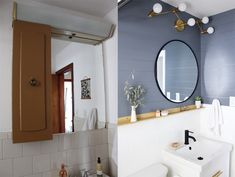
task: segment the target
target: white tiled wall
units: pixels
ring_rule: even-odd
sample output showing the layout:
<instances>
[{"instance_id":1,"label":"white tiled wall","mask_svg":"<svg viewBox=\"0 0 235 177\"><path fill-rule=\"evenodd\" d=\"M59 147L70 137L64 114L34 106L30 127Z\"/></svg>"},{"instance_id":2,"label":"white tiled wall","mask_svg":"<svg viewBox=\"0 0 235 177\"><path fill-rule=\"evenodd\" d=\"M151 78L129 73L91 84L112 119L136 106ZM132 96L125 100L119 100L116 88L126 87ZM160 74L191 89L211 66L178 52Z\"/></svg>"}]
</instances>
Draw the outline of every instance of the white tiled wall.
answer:
<instances>
[{"instance_id":1,"label":"white tiled wall","mask_svg":"<svg viewBox=\"0 0 235 177\"><path fill-rule=\"evenodd\" d=\"M117 125L115 124L108 124L108 143L109 159L109 170L110 174L112 177L116 177L118 176L117 171Z\"/></svg>"},{"instance_id":2,"label":"white tiled wall","mask_svg":"<svg viewBox=\"0 0 235 177\"><path fill-rule=\"evenodd\" d=\"M78 175L80 170L85 168L88 169L95 169L97 157L101 157L104 170L105 174L109 172L108 164L109 160L108 145L108 129L102 129L100 130L95 130L70 134L66 134L54 135L53 140L49 141L36 142L17 144L12 144L11 133L0 133L0 177L58 177L58 172L62 163L66 164L70 175Z\"/></svg>"}]
</instances>

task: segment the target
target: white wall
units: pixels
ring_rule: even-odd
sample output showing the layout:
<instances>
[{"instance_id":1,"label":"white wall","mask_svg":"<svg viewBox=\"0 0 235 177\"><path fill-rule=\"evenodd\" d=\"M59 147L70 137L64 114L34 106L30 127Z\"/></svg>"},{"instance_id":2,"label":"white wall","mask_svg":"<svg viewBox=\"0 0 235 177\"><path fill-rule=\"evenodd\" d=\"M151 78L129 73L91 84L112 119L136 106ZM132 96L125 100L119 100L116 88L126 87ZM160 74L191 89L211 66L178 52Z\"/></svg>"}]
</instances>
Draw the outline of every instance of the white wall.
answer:
<instances>
[{"instance_id":1,"label":"white wall","mask_svg":"<svg viewBox=\"0 0 235 177\"><path fill-rule=\"evenodd\" d=\"M53 39L52 42L52 72L54 73L59 70L72 63L74 68L74 91L75 125L75 130L78 130L78 126L79 124L78 119L83 119L87 118L92 108L97 108L99 121L106 122L105 97L104 80L104 76L103 59L102 50L101 46L96 46L66 41ZM91 78L91 99L81 99L81 81L85 76Z\"/></svg>"},{"instance_id":2,"label":"white wall","mask_svg":"<svg viewBox=\"0 0 235 177\"><path fill-rule=\"evenodd\" d=\"M117 96L118 84L117 85L118 79L118 75L117 77L118 69L118 53L117 49L118 43L117 45L118 39L118 30L117 26L118 22L117 8L115 8L109 12L104 18L108 21L109 21L116 25L116 29L113 37L103 43L104 62L105 66L105 70L106 88L106 94L107 114L108 122L116 124L118 115L117 112L117 106L118 100Z\"/></svg>"},{"instance_id":3,"label":"white wall","mask_svg":"<svg viewBox=\"0 0 235 177\"><path fill-rule=\"evenodd\" d=\"M235 107L223 106L222 107L222 112L224 120L224 124L221 128L221 136L215 136L208 128L208 122L207 118L210 116L212 116L211 105L206 105L205 108L200 111L200 132L202 135L207 137L213 139L229 143L233 145L233 149L235 146L235 136L234 138L235 132L235 117L234 119L235 111ZM231 158L231 172L230 177L235 177L235 156L234 151L232 151Z\"/></svg>"},{"instance_id":4,"label":"white wall","mask_svg":"<svg viewBox=\"0 0 235 177\"><path fill-rule=\"evenodd\" d=\"M118 118L117 109L118 109L117 105L118 101L117 98L118 92L117 94L118 84L117 85L118 80L117 71L118 63L117 43L118 39L118 30L117 26L118 22L118 12L117 8L115 8L109 12L104 18L108 21L116 25L116 29L113 37L103 43L104 64L105 72L105 79L106 101L106 107L107 111L106 115L109 123L108 129L109 128L108 134L109 154L109 165L110 173L112 177L117 177L117 167L118 169L117 163L118 159L117 158L118 151L117 146L117 116Z\"/></svg>"},{"instance_id":5,"label":"white wall","mask_svg":"<svg viewBox=\"0 0 235 177\"><path fill-rule=\"evenodd\" d=\"M12 73L12 21L12 1L10 0L1 0L0 3L0 23L1 21L0 30L0 50L1 54L0 63L0 75L2 76L2 80L0 86L0 132L7 132L11 131L12 127Z\"/></svg>"},{"instance_id":6,"label":"white wall","mask_svg":"<svg viewBox=\"0 0 235 177\"><path fill-rule=\"evenodd\" d=\"M118 173L119 177L126 177L154 163L161 162L162 160L162 150L166 148L170 143L175 142L184 142L184 130L188 129L195 132L199 132L200 128L200 123L199 110L191 111L168 116L166 118L156 119L147 120L128 125L118 126Z\"/></svg>"}]
</instances>

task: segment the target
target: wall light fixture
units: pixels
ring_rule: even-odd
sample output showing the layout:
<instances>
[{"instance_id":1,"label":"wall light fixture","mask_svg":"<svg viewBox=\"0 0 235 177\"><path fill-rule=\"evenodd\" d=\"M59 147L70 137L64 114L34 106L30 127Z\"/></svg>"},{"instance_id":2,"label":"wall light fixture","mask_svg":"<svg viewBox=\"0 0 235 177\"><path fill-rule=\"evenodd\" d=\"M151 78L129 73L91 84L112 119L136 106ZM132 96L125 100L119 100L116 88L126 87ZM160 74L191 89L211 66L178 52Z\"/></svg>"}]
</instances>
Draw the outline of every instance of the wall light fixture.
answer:
<instances>
[{"instance_id":1,"label":"wall light fixture","mask_svg":"<svg viewBox=\"0 0 235 177\"><path fill-rule=\"evenodd\" d=\"M161 4L159 3L157 3L153 5L153 9L148 13L148 17L152 17L162 15L170 14L170 13L174 14L177 18L174 25L175 29L180 32L185 30L186 26L188 26L192 27L196 25L199 29L201 34L213 34L215 30L213 27L208 27L206 30L203 26L203 25L208 24L210 20L209 19L208 17L204 17L201 19L189 18L187 21L182 19L179 15L180 12L185 12L187 8L187 7L186 3L181 3L177 6L179 7L174 7L166 11L163 11L163 8Z\"/></svg>"}]
</instances>

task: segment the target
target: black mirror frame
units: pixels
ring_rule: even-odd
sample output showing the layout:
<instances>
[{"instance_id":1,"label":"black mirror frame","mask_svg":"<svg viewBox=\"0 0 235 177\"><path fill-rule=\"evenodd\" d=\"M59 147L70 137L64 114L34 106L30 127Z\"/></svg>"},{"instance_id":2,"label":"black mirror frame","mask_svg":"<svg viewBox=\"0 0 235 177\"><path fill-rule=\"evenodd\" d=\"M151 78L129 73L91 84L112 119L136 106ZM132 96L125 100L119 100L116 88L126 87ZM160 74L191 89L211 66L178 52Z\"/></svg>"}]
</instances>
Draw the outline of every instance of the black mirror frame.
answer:
<instances>
[{"instance_id":1,"label":"black mirror frame","mask_svg":"<svg viewBox=\"0 0 235 177\"><path fill-rule=\"evenodd\" d=\"M154 68L155 66L154 71L155 80L157 85L157 86L164 98L169 101L176 104L180 104L185 102L189 100L193 95L196 90L197 86L198 86L199 78L199 74L200 74L199 70L199 66L197 58L195 53L191 47L190 45L183 41L182 40L174 39L175 40L171 40L164 44L160 49L158 53L156 58ZM159 56L163 48L167 45L172 42L176 42L174 41L180 42L186 45L190 49L193 54L195 58L194 58L196 62L197 68L197 80L193 91L189 97L187 99L180 102L176 102L169 99L167 97L162 91L160 86L158 82L157 75L157 64Z\"/></svg>"}]
</instances>

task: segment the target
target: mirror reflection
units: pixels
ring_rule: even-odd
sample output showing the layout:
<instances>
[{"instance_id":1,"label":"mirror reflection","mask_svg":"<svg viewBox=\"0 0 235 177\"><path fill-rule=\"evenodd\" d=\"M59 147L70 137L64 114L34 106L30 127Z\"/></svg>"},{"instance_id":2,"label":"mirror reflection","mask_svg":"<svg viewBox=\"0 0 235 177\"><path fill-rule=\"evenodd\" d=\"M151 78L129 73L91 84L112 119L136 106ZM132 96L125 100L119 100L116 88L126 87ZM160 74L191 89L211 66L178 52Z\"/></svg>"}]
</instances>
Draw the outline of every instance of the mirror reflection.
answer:
<instances>
[{"instance_id":1,"label":"mirror reflection","mask_svg":"<svg viewBox=\"0 0 235 177\"><path fill-rule=\"evenodd\" d=\"M173 40L164 45L160 51L157 57L155 67L155 77L159 88L164 96L165 97L172 102L178 103L183 102L190 98L194 91L197 84L198 78L198 68L197 61L195 55L192 50L187 44L182 41L177 40Z\"/></svg>"},{"instance_id":2,"label":"mirror reflection","mask_svg":"<svg viewBox=\"0 0 235 177\"><path fill-rule=\"evenodd\" d=\"M104 128L105 126L105 101L104 78L103 58L101 46L97 46L68 41L57 39L52 39L52 89L52 103L53 107L52 111L53 127L54 133L67 133L81 131Z\"/></svg>"}]
</instances>

